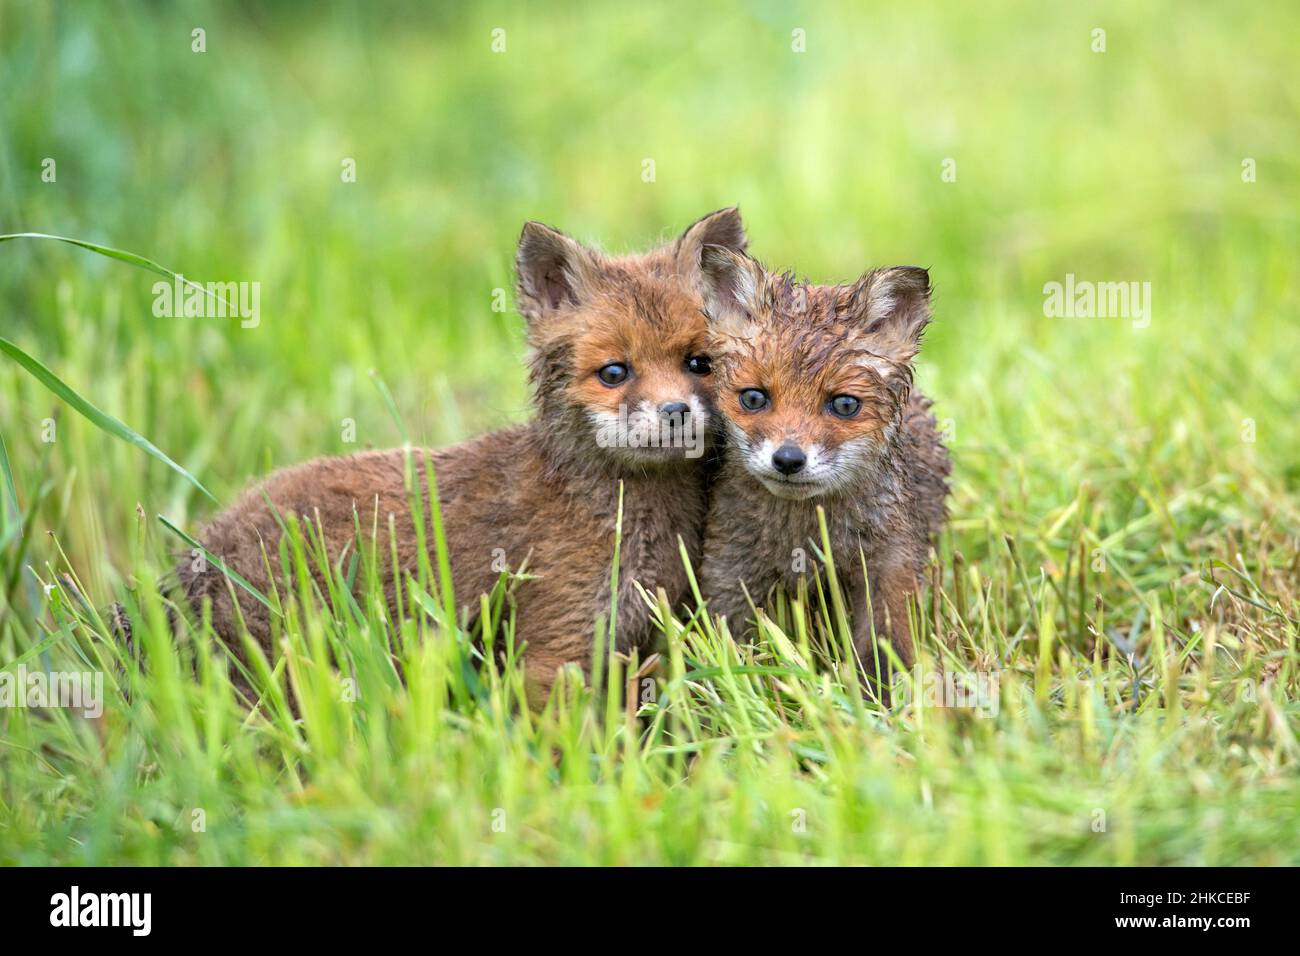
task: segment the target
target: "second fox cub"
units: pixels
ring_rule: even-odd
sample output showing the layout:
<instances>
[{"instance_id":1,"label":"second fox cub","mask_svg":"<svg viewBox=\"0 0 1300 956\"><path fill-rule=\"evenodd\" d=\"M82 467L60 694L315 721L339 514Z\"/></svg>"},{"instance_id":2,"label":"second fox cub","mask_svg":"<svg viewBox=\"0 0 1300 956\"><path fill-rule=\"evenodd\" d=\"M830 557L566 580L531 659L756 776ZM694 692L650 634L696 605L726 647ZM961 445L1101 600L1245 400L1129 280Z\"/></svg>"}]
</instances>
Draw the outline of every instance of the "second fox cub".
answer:
<instances>
[{"instance_id":1,"label":"second fox cub","mask_svg":"<svg viewBox=\"0 0 1300 956\"><path fill-rule=\"evenodd\" d=\"M875 270L848 286L797 285L790 276L772 274L750 258L723 248L708 248L703 257L720 414L726 423L728 446L722 472L712 490L701 582L712 613L725 615L738 632L750 614L745 590L760 605L774 585L794 587L806 556L821 548L816 506L824 505L835 566L851 595L855 648L864 664L871 660L871 631L888 636L903 662L913 661L907 597L917 592L932 539L944 523L950 461L937 433L929 401L912 389L912 363L929 317L929 279L924 269L905 267Z\"/></svg>"},{"instance_id":2,"label":"second fox cub","mask_svg":"<svg viewBox=\"0 0 1300 956\"><path fill-rule=\"evenodd\" d=\"M525 226L517 253L518 299L528 325L535 412L533 421L432 453L457 601L472 615L499 578L501 554L512 570L525 563L533 578L520 582L515 594L518 637L524 641L530 699L542 702L561 664L589 664L596 619L610 611L610 580L620 481L625 491L616 634L617 646L625 650L651 638L649 611L634 589L636 582L652 593L661 587L676 606L689 592L678 539L698 561L706 506L705 442L712 410L712 391L702 308L700 260L705 244L741 251L746 241L738 212L728 208L698 221L676 241L645 255L611 258L535 222ZM354 541L354 510L364 530L379 522L378 555L395 552L403 576L417 567L418 544L405 493L403 449L319 459L275 473L216 518L201 537L205 547L263 591L270 586L262 549L277 567L280 525L272 508L318 521L332 562ZM216 632L230 639L237 629L235 601L253 636L268 646L273 628L266 608L231 586L219 570L196 571L187 564L179 570L185 595L195 611L209 598ZM387 540L389 514L396 523L395 541ZM387 581L391 607L396 583Z\"/></svg>"}]
</instances>

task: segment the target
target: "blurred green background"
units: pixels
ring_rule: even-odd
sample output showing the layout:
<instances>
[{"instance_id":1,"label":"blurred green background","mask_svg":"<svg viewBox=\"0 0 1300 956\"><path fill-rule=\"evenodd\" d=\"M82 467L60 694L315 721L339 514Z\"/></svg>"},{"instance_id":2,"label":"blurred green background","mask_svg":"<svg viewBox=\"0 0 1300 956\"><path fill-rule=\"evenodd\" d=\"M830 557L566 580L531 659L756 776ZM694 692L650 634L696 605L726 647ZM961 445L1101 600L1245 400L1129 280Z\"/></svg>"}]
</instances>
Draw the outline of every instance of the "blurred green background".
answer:
<instances>
[{"instance_id":1,"label":"blurred green background","mask_svg":"<svg viewBox=\"0 0 1300 956\"><path fill-rule=\"evenodd\" d=\"M1089 480L1120 524L1145 510L1142 483L1173 497L1190 488L1232 519L1296 513L1298 303L1300 95L1293 75L1300 14L1294 6L1095 3L1084 9L1015 2L993 10L967 4L572 4L56 3L3 0L0 16L0 232L39 231L90 239L149 256L195 280L261 282L261 324L152 316L151 275L61 244L0 244L0 328L90 399L144 433L226 500L253 475L315 454L398 443L400 436L367 372L387 380L413 439L438 445L527 416L521 323L513 311L492 311L494 289L510 290L513 247L523 221L534 217L613 250L642 249L720 205L740 204L758 257L822 281L845 280L881 263L929 265L937 288L937 318L922 355L921 385L935 396L957 458L956 529L996 512L1038 521ZM192 527L209 508L178 476L63 412L54 444L41 441L57 402L12 365L0 365L0 418L21 492L52 483L37 525L57 530L73 561L100 587L126 559L137 503ZM1070 273L1083 280L1151 282L1153 321L1045 318L1042 287ZM57 161L57 181L42 182L44 159ZM356 420L356 444L344 442L343 419ZM193 52L193 29L205 30L206 53ZM341 179L344 159L355 159L356 182ZM1245 158L1255 160L1256 182L1242 182Z\"/></svg>"}]
</instances>

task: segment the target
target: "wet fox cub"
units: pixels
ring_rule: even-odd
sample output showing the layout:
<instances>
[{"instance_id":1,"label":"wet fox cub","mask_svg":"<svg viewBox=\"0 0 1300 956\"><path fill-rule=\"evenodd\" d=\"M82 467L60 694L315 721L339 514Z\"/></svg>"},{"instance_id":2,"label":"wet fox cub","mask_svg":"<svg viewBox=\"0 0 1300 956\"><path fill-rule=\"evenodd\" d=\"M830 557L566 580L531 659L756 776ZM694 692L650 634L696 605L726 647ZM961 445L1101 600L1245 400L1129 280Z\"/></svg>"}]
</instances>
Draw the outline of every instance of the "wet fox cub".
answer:
<instances>
[{"instance_id":1,"label":"wet fox cub","mask_svg":"<svg viewBox=\"0 0 1300 956\"><path fill-rule=\"evenodd\" d=\"M707 488L705 442L714 408L700 265L705 245L742 253L746 242L738 210L728 208L699 220L675 241L643 255L609 257L539 223L526 224L516 257L518 305L527 322L535 415L531 421L431 453L457 601L471 616L499 578L501 552L511 570L526 562L531 579L519 582L515 595L517 634L524 642L530 700L544 702L558 667L571 662L589 666L596 617L608 614L619 483L625 488L616 636L621 650L646 643L652 635L648 609L632 587L663 588L674 606L688 598L688 583L679 553L679 537L697 561L701 551ZM395 548L403 575L416 569L418 544L404 489L404 451L397 449L313 460L275 473L247 491L200 536L206 548L264 592L269 586L262 548L277 568L280 526L270 507L319 521L332 562L354 538L354 510L368 530L378 509L379 556ZM186 563L179 569L185 595L194 610L210 599L214 626L224 638L233 638L237 626L231 588L219 569L196 572ZM266 608L236 588L239 610L253 635L266 647L272 626ZM396 541L387 540L388 515L396 521Z\"/></svg>"},{"instance_id":2,"label":"wet fox cub","mask_svg":"<svg viewBox=\"0 0 1300 956\"><path fill-rule=\"evenodd\" d=\"M711 246L702 257L720 413L727 431L726 461L712 490L701 577L712 614L725 614L737 634L750 616L744 588L760 607L774 585L792 586L821 543L815 508L825 507L834 562L851 598L855 647L864 665L873 659L870 632L889 637L900 658L910 665L913 655L906 599L918 590L930 544L945 520L949 458L936 430L929 401L912 389L912 363L930 316L928 272L914 266L871 270L850 286L797 285L789 275L775 275L743 254ZM861 548L870 589L863 583Z\"/></svg>"}]
</instances>

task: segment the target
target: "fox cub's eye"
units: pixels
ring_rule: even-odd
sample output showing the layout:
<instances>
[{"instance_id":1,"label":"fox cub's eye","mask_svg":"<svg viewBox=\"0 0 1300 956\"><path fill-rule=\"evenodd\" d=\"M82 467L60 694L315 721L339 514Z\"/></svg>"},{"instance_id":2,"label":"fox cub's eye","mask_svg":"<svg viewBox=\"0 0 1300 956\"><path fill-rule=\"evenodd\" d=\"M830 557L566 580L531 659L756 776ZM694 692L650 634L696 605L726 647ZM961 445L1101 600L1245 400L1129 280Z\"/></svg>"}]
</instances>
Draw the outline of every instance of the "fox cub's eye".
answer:
<instances>
[{"instance_id":1,"label":"fox cub's eye","mask_svg":"<svg viewBox=\"0 0 1300 956\"><path fill-rule=\"evenodd\" d=\"M843 418L852 418L859 410L861 406L860 400L850 395L836 395L828 403L828 409L837 416Z\"/></svg>"},{"instance_id":2,"label":"fox cub's eye","mask_svg":"<svg viewBox=\"0 0 1300 956\"><path fill-rule=\"evenodd\" d=\"M611 363L597 370L597 376L604 385L611 387L617 386L626 380L629 374L629 370L627 366L621 363Z\"/></svg>"},{"instance_id":3,"label":"fox cub's eye","mask_svg":"<svg viewBox=\"0 0 1300 956\"><path fill-rule=\"evenodd\" d=\"M766 392L760 389L752 388L742 390L739 394L739 401L743 408L749 411L758 411L766 407L769 403L769 398Z\"/></svg>"},{"instance_id":4,"label":"fox cub's eye","mask_svg":"<svg viewBox=\"0 0 1300 956\"><path fill-rule=\"evenodd\" d=\"M704 355L695 355L687 358L686 365L688 371L695 375L704 376L711 373L711 361L709 357Z\"/></svg>"}]
</instances>

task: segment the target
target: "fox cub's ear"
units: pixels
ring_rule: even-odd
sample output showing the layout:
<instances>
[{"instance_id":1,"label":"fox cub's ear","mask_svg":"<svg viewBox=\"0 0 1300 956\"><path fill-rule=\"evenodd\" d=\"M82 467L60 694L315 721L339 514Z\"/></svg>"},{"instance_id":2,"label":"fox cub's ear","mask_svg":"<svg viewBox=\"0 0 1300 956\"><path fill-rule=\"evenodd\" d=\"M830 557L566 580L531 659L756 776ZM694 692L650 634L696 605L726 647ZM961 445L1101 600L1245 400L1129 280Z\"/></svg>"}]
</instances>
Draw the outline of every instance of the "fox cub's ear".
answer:
<instances>
[{"instance_id":1,"label":"fox cub's ear","mask_svg":"<svg viewBox=\"0 0 1300 956\"><path fill-rule=\"evenodd\" d=\"M700 264L705 310L712 322L719 322L732 315L748 318L758 311L760 293L764 271L759 263L746 255L718 245L709 244L703 247Z\"/></svg>"},{"instance_id":2,"label":"fox cub's ear","mask_svg":"<svg viewBox=\"0 0 1300 956\"><path fill-rule=\"evenodd\" d=\"M693 281L698 280L703 252L706 246L717 246L742 254L747 249L747 240L738 207L729 207L706 215L686 229L676 242L676 255L679 274Z\"/></svg>"},{"instance_id":3,"label":"fox cub's ear","mask_svg":"<svg viewBox=\"0 0 1300 956\"><path fill-rule=\"evenodd\" d=\"M927 270L919 267L904 266L872 270L865 274L849 290L847 309L850 320L870 338L868 348L890 361L899 364L909 363L919 350L922 334L930 319L930 284Z\"/></svg>"},{"instance_id":4,"label":"fox cub's ear","mask_svg":"<svg viewBox=\"0 0 1300 956\"><path fill-rule=\"evenodd\" d=\"M530 221L525 224L519 241L516 258L517 294L520 313L531 323L549 312L581 304L593 293L601 268L598 255L562 233L538 222Z\"/></svg>"}]
</instances>

